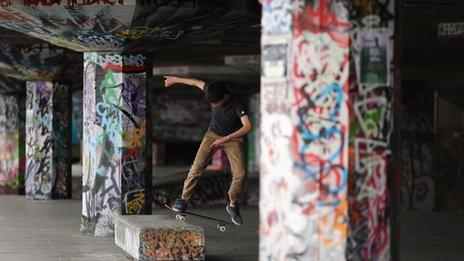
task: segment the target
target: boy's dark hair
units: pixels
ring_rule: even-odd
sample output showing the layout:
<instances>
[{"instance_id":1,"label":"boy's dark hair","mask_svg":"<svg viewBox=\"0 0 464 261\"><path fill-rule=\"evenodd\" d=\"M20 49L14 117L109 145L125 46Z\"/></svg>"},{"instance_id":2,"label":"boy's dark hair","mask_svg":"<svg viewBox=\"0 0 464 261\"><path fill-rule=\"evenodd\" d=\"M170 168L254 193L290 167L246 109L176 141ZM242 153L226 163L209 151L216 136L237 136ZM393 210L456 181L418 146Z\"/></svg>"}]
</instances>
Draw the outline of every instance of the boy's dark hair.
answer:
<instances>
[{"instance_id":1,"label":"boy's dark hair","mask_svg":"<svg viewBox=\"0 0 464 261\"><path fill-rule=\"evenodd\" d=\"M214 81L207 83L205 87L206 93L206 100L210 103L216 102L220 100L227 94L229 94L229 90L227 88L222 82L217 81Z\"/></svg>"}]
</instances>

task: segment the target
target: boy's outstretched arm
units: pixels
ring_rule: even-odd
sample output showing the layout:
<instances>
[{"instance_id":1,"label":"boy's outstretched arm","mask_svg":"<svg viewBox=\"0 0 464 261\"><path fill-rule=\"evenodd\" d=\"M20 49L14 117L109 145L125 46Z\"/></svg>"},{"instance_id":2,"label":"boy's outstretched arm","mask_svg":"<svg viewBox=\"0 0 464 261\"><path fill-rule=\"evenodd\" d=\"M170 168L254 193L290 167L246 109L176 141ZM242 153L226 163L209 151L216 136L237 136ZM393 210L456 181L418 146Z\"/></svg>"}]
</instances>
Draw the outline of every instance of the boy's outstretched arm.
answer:
<instances>
[{"instance_id":1,"label":"boy's outstretched arm","mask_svg":"<svg viewBox=\"0 0 464 261\"><path fill-rule=\"evenodd\" d=\"M165 80L165 87L169 87L177 83L179 83L191 86L197 87L203 90L204 86L205 86L205 82L201 80L194 78L185 78L173 76L164 76Z\"/></svg>"}]
</instances>

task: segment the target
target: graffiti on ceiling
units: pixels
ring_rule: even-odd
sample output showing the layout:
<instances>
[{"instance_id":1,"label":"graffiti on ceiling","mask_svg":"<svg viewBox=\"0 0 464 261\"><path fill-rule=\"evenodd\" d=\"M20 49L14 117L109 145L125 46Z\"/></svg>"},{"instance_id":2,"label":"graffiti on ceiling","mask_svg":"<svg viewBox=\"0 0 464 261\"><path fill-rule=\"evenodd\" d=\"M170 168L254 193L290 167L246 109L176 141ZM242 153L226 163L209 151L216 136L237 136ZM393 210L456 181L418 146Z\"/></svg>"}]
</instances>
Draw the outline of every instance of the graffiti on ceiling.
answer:
<instances>
[{"instance_id":1,"label":"graffiti on ceiling","mask_svg":"<svg viewBox=\"0 0 464 261\"><path fill-rule=\"evenodd\" d=\"M187 45L230 42L235 43L259 43L260 31L260 8L257 0L191 0L187 1L179 0L55 0L0 0L0 26L36 37L58 46L82 52L91 51L149 51L157 49Z\"/></svg>"}]
</instances>

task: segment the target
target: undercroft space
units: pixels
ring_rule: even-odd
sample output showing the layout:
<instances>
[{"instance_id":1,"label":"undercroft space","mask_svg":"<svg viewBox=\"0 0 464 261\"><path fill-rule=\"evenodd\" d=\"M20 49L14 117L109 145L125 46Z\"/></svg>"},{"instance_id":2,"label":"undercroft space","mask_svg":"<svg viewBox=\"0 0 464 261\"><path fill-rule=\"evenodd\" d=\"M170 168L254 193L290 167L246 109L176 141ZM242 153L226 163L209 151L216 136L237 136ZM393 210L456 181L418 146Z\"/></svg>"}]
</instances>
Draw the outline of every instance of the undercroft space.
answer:
<instances>
[{"instance_id":1,"label":"undercroft space","mask_svg":"<svg viewBox=\"0 0 464 261\"><path fill-rule=\"evenodd\" d=\"M33 260L129 260L133 258L164 260L279 261L393 261L464 260L464 0L54 0L0 0L0 261ZM240 223L239 206L244 220L243 227L227 226L225 233L217 230L216 223L204 218L187 216L186 222L177 219L166 205L211 217Z\"/></svg>"}]
</instances>

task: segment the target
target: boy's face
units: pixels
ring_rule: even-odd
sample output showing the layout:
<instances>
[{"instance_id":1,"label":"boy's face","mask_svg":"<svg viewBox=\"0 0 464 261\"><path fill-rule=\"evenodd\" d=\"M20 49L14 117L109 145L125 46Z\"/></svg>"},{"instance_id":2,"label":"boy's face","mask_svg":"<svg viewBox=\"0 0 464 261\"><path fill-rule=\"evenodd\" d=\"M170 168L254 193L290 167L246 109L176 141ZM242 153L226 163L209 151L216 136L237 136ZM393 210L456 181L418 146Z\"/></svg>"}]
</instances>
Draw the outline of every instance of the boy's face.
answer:
<instances>
[{"instance_id":1,"label":"boy's face","mask_svg":"<svg viewBox=\"0 0 464 261\"><path fill-rule=\"evenodd\" d=\"M229 93L228 95L227 93L223 98L215 102L210 103L214 106L212 107L218 107L223 105L223 104L227 102L230 97Z\"/></svg>"}]
</instances>

